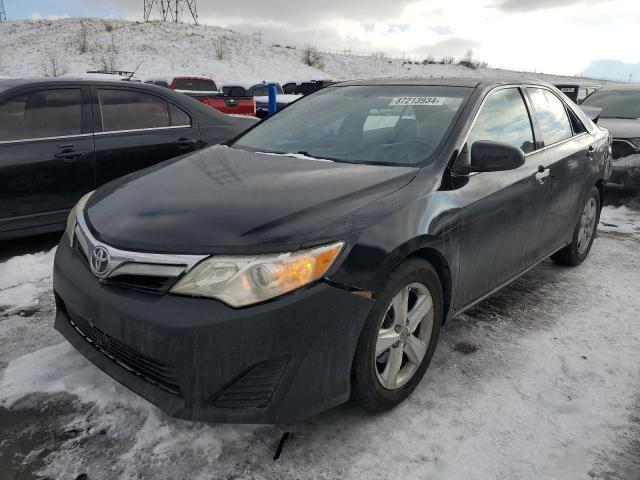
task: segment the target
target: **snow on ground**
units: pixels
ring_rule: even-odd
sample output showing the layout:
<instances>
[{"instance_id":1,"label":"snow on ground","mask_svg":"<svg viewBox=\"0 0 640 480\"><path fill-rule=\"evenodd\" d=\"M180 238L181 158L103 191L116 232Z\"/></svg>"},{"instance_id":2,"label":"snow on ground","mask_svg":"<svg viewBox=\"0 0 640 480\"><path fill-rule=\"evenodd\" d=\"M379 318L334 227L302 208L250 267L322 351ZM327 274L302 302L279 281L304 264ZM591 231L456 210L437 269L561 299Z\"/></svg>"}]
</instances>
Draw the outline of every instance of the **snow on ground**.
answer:
<instances>
[{"instance_id":1,"label":"snow on ground","mask_svg":"<svg viewBox=\"0 0 640 480\"><path fill-rule=\"evenodd\" d=\"M604 207L601 213L600 224L600 230L604 231L624 233L635 234L633 233L640 234L640 224L638 221L638 210L631 208L626 205L622 205L618 206L608 206ZM640 202L637 201L640 208Z\"/></svg>"},{"instance_id":2,"label":"snow on ground","mask_svg":"<svg viewBox=\"0 0 640 480\"><path fill-rule=\"evenodd\" d=\"M632 222L624 233L601 232L587 261L579 268L562 268L547 261L476 307L446 324L433 363L422 383L408 401L389 413L368 416L355 406L346 405L299 424L270 426L209 425L172 419L95 368L53 331L53 299L44 295L40 309L30 317L0 316L0 340L6 322L22 323L23 336L13 336L8 362L2 360L8 345L0 343L0 439L0 463L10 472L38 472L52 479L67 479L86 472L89 479L314 479L351 478L464 479L637 480L640 475L640 235L640 210L604 208L603 222ZM35 271L42 276L52 253L17 257L0 265L5 277L9 261L18 272L42 263ZM272 459L283 432L292 432L278 461Z\"/></svg>"},{"instance_id":3,"label":"snow on ground","mask_svg":"<svg viewBox=\"0 0 640 480\"><path fill-rule=\"evenodd\" d=\"M175 74L204 75L215 79L218 84L240 82L255 83L265 80L282 82L305 79L334 79L339 80L380 77L425 77L485 75L512 76L521 74L504 70L486 69L475 70L456 65L415 65L396 60L335 54L323 54L324 66L321 70L304 65L301 60L302 50L277 46L266 43L258 44L252 37L218 27L153 22L143 23L119 20L77 19L55 20L30 20L0 24L0 75L10 76L41 75L52 54L66 73L75 75L102 68L102 59L109 59L112 45L117 53L115 57L117 69L133 71L140 65L136 78L163 77ZM216 59L214 46L220 37L225 37L228 51L222 60ZM81 26L84 22L87 30L87 51L83 53L79 50ZM565 80L570 77L535 75L550 81Z\"/></svg>"},{"instance_id":4,"label":"snow on ground","mask_svg":"<svg viewBox=\"0 0 640 480\"><path fill-rule=\"evenodd\" d=\"M9 309L23 308L28 307L37 302L39 297L42 293L51 289L52 265L55 252L55 248L50 251L32 254L12 258L0 265L0 313Z\"/></svg>"}]
</instances>

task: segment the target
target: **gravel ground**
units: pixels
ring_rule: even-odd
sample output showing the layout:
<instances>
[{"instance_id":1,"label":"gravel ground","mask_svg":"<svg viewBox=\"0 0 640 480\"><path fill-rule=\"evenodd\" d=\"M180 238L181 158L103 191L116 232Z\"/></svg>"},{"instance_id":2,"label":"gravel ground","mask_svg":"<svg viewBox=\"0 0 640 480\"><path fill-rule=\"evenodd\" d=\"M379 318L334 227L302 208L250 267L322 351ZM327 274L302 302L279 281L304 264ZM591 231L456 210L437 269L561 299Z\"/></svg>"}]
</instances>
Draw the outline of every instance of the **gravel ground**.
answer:
<instances>
[{"instance_id":1,"label":"gravel ground","mask_svg":"<svg viewBox=\"0 0 640 480\"><path fill-rule=\"evenodd\" d=\"M53 305L49 277L41 272L52 254L22 255L0 265L0 296L6 305L0 307L0 477L4 480L45 478L54 479L331 479L335 478L480 479L576 479L640 480L640 212L607 207L603 226L589 259L579 268L563 268L546 261L483 303L445 325L431 368L409 401L388 413L372 416L349 404L299 424L268 426L205 425L171 419L94 368L53 330ZM3 284L8 262L31 280L30 286ZM278 460L273 459L284 433L289 433Z\"/></svg>"}]
</instances>

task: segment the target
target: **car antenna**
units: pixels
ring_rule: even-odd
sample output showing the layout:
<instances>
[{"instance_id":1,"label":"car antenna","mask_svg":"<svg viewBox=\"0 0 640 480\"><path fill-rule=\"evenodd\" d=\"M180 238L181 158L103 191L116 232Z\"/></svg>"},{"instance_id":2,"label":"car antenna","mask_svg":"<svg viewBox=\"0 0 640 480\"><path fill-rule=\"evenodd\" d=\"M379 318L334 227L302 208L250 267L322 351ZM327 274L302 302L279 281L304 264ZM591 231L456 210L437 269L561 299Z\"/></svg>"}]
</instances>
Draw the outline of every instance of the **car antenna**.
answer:
<instances>
[{"instance_id":1,"label":"car antenna","mask_svg":"<svg viewBox=\"0 0 640 480\"><path fill-rule=\"evenodd\" d=\"M129 75L128 80L131 81L131 80L142 64L144 60L141 60L141 61L132 73Z\"/></svg>"}]
</instances>

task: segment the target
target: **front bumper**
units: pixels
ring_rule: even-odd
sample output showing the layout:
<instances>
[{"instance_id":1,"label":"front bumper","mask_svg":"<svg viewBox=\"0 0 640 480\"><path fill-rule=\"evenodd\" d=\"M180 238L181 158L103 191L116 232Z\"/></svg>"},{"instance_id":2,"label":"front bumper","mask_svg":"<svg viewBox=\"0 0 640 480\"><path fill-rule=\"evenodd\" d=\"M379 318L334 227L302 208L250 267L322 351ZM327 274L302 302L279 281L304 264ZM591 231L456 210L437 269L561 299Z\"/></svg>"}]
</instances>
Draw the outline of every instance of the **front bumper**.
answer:
<instances>
[{"instance_id":1,"label":"front bumper","mask_svg":"<svg viewBox=\"0 0 640 480\"><path fill-rule=\"evenodd\" d=\"M610 178L608 180L608 185L631 189L640 189L640 154L632 154L613 160Z\"/></svg>"},{"instance_id":2,"label":"front bumper","mask_svg":"<svg viewBox=\"0 0 640 480\"><path fill-rule=\"evenodd\" d=\"M129 289L101 284L64 237L57 250L54 267L54 287L57 305L55 327L83 355L115 379L174 417L203 421L247 423L276 423L300 420L344 402L350 397L350 369L360 331L374 302L323 282L261 305L239 309L233 309L216 300L144 293Z\"/></svg>"}]
</instances>

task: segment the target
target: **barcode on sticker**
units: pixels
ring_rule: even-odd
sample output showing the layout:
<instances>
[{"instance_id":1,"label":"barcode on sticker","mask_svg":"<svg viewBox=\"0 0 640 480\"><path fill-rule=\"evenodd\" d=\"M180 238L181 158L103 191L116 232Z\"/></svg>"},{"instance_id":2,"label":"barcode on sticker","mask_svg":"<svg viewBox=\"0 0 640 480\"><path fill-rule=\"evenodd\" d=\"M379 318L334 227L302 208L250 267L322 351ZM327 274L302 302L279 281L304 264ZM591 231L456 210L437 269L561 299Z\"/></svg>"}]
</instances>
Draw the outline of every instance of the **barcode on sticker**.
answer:
<instances>
[{"instance_id":1,"label":"barcode on sticker","mask_svg":"<svg viewBox=\"0 0 640 480\"><path fill-rule=\"evenodd\" d=\"M390 106L401 106L408 105L417 106L422 105L426 106L433 105L443 105L446 99L443 97L414 96L413 96L406 96L402 97L393 97L389 105Z\"/></svg>"}]
</instances>

